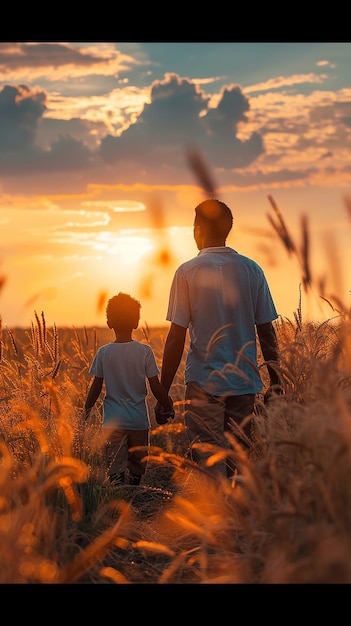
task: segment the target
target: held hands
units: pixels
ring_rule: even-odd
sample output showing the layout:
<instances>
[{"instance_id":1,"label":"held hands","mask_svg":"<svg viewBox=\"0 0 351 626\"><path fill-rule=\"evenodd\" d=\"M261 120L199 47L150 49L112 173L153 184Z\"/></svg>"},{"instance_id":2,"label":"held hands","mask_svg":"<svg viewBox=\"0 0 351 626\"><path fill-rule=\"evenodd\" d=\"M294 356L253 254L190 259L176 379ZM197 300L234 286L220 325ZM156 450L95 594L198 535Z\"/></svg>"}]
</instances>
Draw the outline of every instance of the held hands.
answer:
<instances>
[{"instance_id":1,"label":"held hands","mask_svg":"<svg viewBox=\"0 0 351 626\"><path fill-rule=\"evenodd\" d=\"M162 405L158 402L157 403L155 407L155 416L157 424L162 425L169 423L169 419L174 419L175 413L173 407L173 402L171 397L169 395L169 401L171 408L171 410L165 411Z\"/></svg>"}]
</instances>

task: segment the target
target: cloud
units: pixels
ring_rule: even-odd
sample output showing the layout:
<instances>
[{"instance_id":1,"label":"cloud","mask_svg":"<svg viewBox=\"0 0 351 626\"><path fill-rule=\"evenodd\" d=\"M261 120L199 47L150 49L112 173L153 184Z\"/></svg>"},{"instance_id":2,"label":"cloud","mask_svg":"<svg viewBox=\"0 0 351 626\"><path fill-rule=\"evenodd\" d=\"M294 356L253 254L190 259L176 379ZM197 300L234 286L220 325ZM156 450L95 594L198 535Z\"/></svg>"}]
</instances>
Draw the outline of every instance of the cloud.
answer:
<instances>
[{"instance_id":1,"label":"cloud","mask_svg":"<svg viewBox=\"0 0 351 626\"><path fill-rule=\"evenodd\" d=\"M2 153L11 153L25 151L35 143L35 132L39 121L45 110L46 106L45 102L46 98L45 93L37 89L32 90L25 86L14 87L7 85L0 92L0 149Z\"/></svg>"},{"instance_id":2,"label":"cloud","mask_svg":"<svg viewBox=\"0 0 351 626\"><path fill-rule=\"evenodd\" d=\"M245 124L248 120L247 114L250 108L249 100L237 85L232 87L223 89L221 98L218 103L217 108L209 110L205 118L208 132L215 147L214 161L217 167L228 169L242 168L254 162L264 151L263 141L261 135L257 132L252 132L248 139L242 140L238 138L238 128L240 123ZM212 145L208 145L211 151Z\"/></svg>"},{"instance_id":3,"label":"cloud","mask_svg":"<svg viewBox=\"0 0 351 626\"><path fill-rule=\"evenodd\" d=\"M130 126L120 137L106 136L101 143L101 152L103 159L110 163L126 161L151 165L158 168L164 166L172 168L184 167L184 151L191 143L209 155L215 166L232 169L252 163L264 151L262 139L256 131L245 141L240 140L237 135L239 123L243 124L247 121L246 113L249 109L249 100L237 86L224 89L216 107L208 109L209 98L191 81L173 74L166 74L164 81L154 81L151 91L151 102L145 105L136 122Z\"/></svg>"},{"instance_id":4,"label":"cloud","mask_svg":"<svg viewBox=\"0 0 351 626\"><path fill-rule=\"evenodd\" d=\"M289 76L278 76L260 83L255 84L245 88L243 92L248 93L263 91L271 91L275 89L280 89L283 87L295 87L293 86L309 83L311 84L316 83L321 84L328 78L328 74L317 75L313 73L306 74L301 74Z\"/></svg>"},{"instance_id":5,"label":"cloud","mask_svg":"<svg viewBox=\"0 0 351 626\"><path fill-rule=\"evenodd\" d=\"M0 174L17 175L22 172L68 171L86 169L89 165L93 153L80 141L76 140L68 135L59 137L51 143L49 149L45 150L36 145L36 135L39 122L46 109L46 96L44 92L38 89L30 89L25 86L11 86L7 85L0 92Z\"/></svg>"},{"instance_id":6,"label":"cloud","mask_svg":"<svg viewBox=\"0 0 351 626\"><path fill-rule=\"evenodd\" d=\"M92 152L81 142L74 139L68 135L64 137L61 137L51 145L51 149L48 157L43 164L44 169L48 169L58 171L66 171L68 169L86 170L89 166L92 159Z\"/></svg>"},{"instance_id":7,"label":"cloud","mask_svg":"<svg viewBox=\"0 0 351 626\"><path fill-rule=\"evenodd\" d=\"M328 78L326 74L302 73L289 76L279 75L264 82L242 87L234 83L223 86L219 93L206 94L205 85L215 81L214 77L189 79L170 72L146 86L144 78L141 87L124 84L130 77L133 64L137 67L147 64L148 60L119 53L115 44L106 42L79 47L75 44L1 44L0 78L23 78L27 72L29 85L35 76L40 78L40 87L17 84L7 84L0 88L0 174L3 191L34 193L40 187L41 193L61 193L63 185L66 193L83 193L92 184L135 185L191 184L196 182L186 162L187 149L195 149L202 154L219 185L236 184L242 189L258 185L304 181L316 175L309 167L314 162L322 172L322 156L329 153L340 159L346 153L351 122L351 94L348 88L335 92L320 89L310 93L296 93L294 87L300 84L319 84Z\"/></svg>"},{"instance_id":8,"label":"cloud","mask_svg":"<svg viewBox=\"0 0 351 626\"><path fill-rule=\"evenodd\" d=\"M107 75L114 74L127 70L138 62L130 56L120 53L112 43L100 43L88 45L79 49L69 44L52 42L48 43L41 42L11 43L1 43L0 76L1 81L14 81L33 80L44 77L46 81L66 81L70 77L80 77L94 74Z\"/></svg>"},{"instance_id":9,"label":"cloud","mask_svg":"<svg viewBox=\"0 0 351 626\"><path fill-rule=\"evenodd\" d=\"M36 142L39 147L44 150L49 150L51 145L61 137L67 135L81 142L92 150L97 149L99 142L99 138L106 135L108 129L103 122L93 122L86 119L82 119L75 117L68 119L51 119L46 117L41 120L36 137Z\"/></svg>"},{"instance_id":10,"label":"cloud","mask_svg":"<svg viewBox=\"0 0 351 626\"><path fill-rule=\"evenodd\" d=\"M120 200L116 201L85 201L81 202L81 207L90 207L99 208L118 213L125 212L136 212L145 211L146 207L143 203L138 201L124 200Z\"/></svg>"},{"instance_id":11,"label":"cloud","mask_svg":"<svg viewBox=\"0 0 351 626\"><path fill-rule=\"evenodd\" d=\"M0 93L0 128L1 132L0 155L0 173L10 175L17 175L22 172L40 171L42 175L55 171L72 173L102 167L101 157L108 164L122 163L124 168L130 169L130 179L143 169L145 176L150 175L154 181L160 179L160 173L177 174L186 168L185 151L190 142L209 155L216 166L228 169L242 167L253 162L263 151L263 142L257 131L244 141L237 138L238 124L245 124L250 102L237 86L223 90L216 107L208 108L209 97L188 79L179 77L175 74L167 74L163 81L155 81L152 86L150 103L145 104L140 114L118 138L108 133L102 140L98 150L91 142L89 147L83 140L84 130L93 132L93 125L77 120L57 121L55 130L53 120L43 120L47 98L45 91L24 86L5 86ZM38 128L41 129L41 146L37 142ZM127 173L119 173L116 180L123 180Z\"/></svg>"}]
</instances>

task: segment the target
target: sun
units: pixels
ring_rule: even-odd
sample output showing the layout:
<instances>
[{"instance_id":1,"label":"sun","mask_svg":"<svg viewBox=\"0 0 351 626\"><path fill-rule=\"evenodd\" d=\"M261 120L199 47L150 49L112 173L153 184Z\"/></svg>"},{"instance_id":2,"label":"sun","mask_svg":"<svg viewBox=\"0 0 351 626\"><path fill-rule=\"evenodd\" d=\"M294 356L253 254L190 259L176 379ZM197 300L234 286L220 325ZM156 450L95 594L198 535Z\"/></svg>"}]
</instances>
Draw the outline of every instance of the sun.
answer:
<instances>
[{"instance_id":1,"label":"sun","mask_svg":"<svg viewBox=\"0 0 351 626\"><path fill-rule=\"evenodd\" d=\"M108 256L114 256L118 262L125 266L132 266L138 263L143 256L154 249L154 245L152 242L150 237L130 234L121 232L118 236L108 231L103 231L97 236L94 248L100 252L104 252Z\"/></svg>"}]
</instances>

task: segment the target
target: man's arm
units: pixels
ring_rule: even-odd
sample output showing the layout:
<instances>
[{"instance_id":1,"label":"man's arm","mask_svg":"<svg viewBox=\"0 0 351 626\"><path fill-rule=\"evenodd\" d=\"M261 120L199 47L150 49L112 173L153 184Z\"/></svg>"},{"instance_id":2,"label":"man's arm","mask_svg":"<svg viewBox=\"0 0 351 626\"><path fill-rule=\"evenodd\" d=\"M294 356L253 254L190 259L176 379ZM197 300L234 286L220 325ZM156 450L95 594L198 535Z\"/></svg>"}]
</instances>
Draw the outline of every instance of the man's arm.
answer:
<instances>
[{"instance_id":1,"label":"man's arm","mask_svg":"<svg viewBox=\"0 0 351 626\"><path fill-rule=\"evenodd\" d=\"M257 332L259 339L262 352L264 359L267 363L267 367L270 379L270 385L272 386L281 384L280 378L276 370L270 366L270 362L276 363L278 365L279 361L278 342L273 324L270 322L261 325L257 325Z\"/></svg>"},{"instance_id":2,"label":"man's arm","mask_svg":"<svg viewBox=\"0 0 351 626\"><path fill-rule=\"evenodd\" d=\"M165 343L162 363L160 380L167 392L169 391L181 360L184 348L187 329L171 322L171 324Z\"/></svg>"}]
</instances>

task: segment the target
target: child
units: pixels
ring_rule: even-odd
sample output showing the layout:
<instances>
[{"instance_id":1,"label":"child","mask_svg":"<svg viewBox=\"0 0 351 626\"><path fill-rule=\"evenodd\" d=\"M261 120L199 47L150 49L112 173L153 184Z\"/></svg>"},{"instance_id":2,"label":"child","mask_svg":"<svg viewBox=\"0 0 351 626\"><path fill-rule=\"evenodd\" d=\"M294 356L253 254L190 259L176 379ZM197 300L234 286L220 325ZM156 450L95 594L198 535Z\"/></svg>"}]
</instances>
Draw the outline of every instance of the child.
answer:
<instances>
[{"instance_id":1,"label":"child","mask_svg":"<svg viewBox=\"0 0 351 626\"><path fill-rule=\"evenodd\" d=\"M105 448L108 478L113 485L126 483L138 486L147 466L142 460L149 445L150 420L146 400L147 393L146 378L148 379L152 393L163 408L165 419L174 417L172 401L159 379L159 372L154 353L150 345L132 339L132 333L139 325L141 304L129 295L124 293L119 293L108 301L106 310L107 324L114 331L115 341L102 346L97 350L89 371L94 377L87 394L85 405L85 418L86 420L101 392L104 382L105 392L103 404L103 418L102 427L106 432ZM146 448L133 451L129 449L137 446ZM129 481L126 476L126 469L129 469Z\"/></svg>"}]
</instances>

